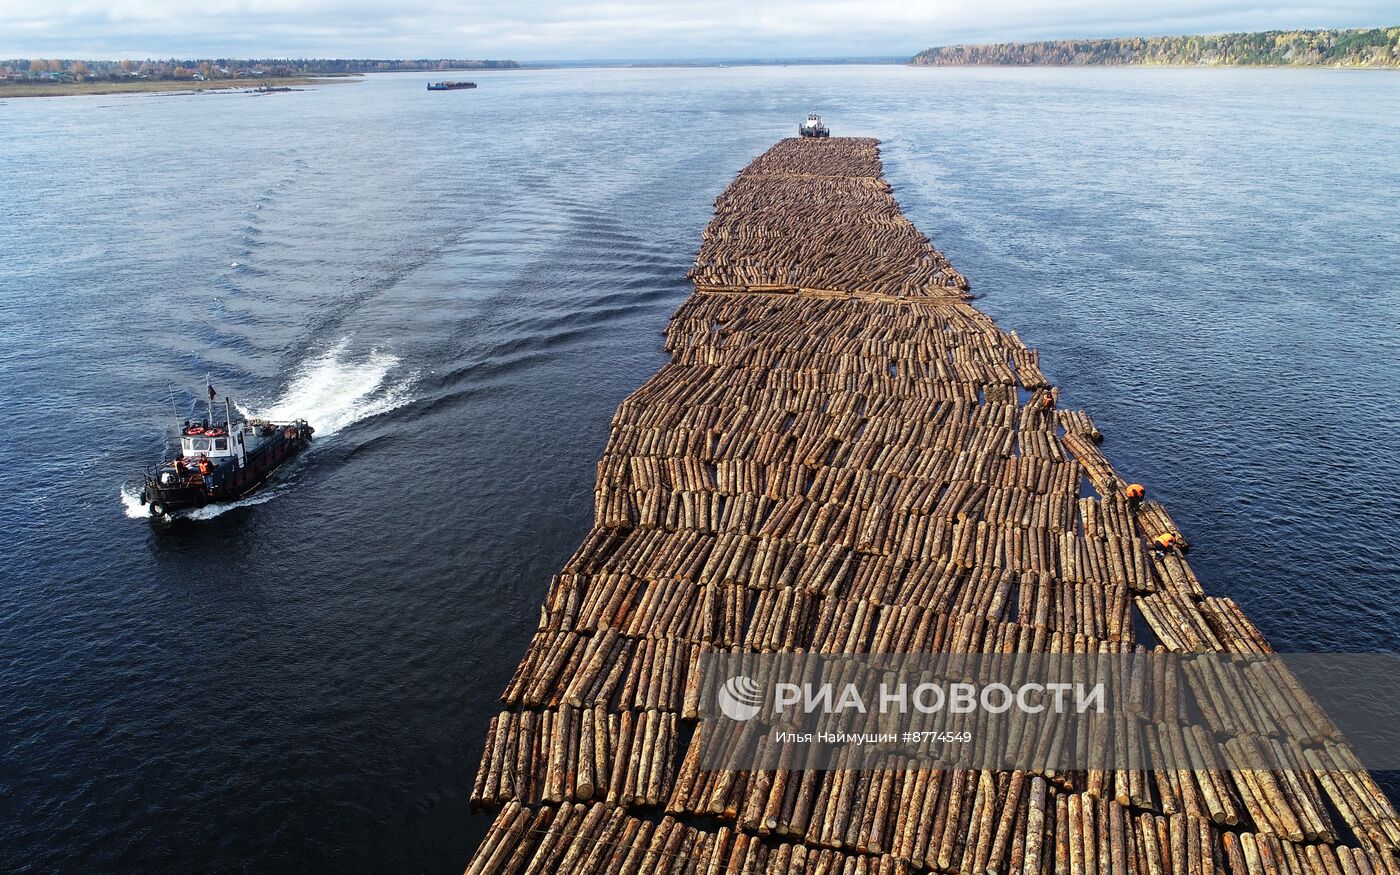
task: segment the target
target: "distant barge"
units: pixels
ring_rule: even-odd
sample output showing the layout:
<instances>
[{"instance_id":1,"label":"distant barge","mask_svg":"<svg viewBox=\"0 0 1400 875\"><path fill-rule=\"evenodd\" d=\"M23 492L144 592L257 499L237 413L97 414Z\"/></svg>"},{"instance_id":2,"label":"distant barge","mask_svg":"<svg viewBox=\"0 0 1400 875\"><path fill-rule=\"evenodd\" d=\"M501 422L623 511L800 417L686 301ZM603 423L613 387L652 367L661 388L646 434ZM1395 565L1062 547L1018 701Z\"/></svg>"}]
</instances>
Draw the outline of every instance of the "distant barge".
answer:
<instances>
[{"instance_id":1,"label":"distant barge","mask_svg":"<svg viewBox=\"0 0 1400 875\"><path fill-rule=\"evenodd\" d=\"M432 91L441 91L465 89L474 89L477 87L476 83L468 81L442 81L427 84L427 90Z\"/></svg>"}]
</instances>

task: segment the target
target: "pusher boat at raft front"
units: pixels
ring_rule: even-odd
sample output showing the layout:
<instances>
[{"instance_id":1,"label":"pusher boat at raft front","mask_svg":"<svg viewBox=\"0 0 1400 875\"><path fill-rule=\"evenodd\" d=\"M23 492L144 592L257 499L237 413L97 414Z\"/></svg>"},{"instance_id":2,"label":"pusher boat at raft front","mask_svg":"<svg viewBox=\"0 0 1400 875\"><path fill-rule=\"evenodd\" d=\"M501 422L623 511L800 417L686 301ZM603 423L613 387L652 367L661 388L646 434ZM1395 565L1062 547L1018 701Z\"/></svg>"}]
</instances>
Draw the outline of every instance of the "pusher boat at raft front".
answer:
<instances>
[{"instance_id":1,"label":"pusher boat at raft front","mask_svg":"<svg viewBox=\"0 0 1400 875\"><path fill-rule=\"evenodd\" d=\"M303 419L281 422L242 417L228 398L224 399L222 422L215 418L216 390L209 386L208 418L185 420L180 427L180 450L174 458L162 461L148 469L140 500L155 518L166 518L177 512L240 499L262 487L281 466L308 446L315 430Z\"/></svg>"},{"instance_id":2,"label":"pusher boat at raft front","mask_svg":"<svg viewBox=\"0 0 1400 875\"><path fill-rule=\"evenodd\" d=\"M799 133L802 138L829 138L829 130L824 123L820 114L814 111L807 116L806 120L799 125Z\"/></svg>"}]
</instances>

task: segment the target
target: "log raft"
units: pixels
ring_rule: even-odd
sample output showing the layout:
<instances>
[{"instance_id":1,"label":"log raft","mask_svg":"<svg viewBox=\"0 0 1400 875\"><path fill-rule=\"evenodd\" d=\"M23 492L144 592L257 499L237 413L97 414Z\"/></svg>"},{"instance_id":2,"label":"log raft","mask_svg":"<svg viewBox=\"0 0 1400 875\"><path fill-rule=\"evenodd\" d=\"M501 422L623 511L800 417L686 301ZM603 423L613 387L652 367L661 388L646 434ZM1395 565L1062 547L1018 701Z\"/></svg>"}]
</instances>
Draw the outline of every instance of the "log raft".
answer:
<instances>
[{"instance_id":1,"label":"log raft","mask_svg":"<svg viewBox=\"0 0 1400 875\"><path fill-rule=\"evenodd\" d=\"M698 659L706 652L860 652L1269 653L1268 641L1229 598L1209 596L1179 549L1153 551L1152 539L1181 531L1158 502L1130 509L1121 477L1098 446L1104 438L1084 411L1062 410L1035 351L969 304L968 283L902 214L882 174L877 141L863 138L785 139L750 164L721 195L690 276L696 289L666 328L669 363L618 407L598 470L593 528L545 592L538 628L491 719L470 801L497 812L468 874L561 872L812 873L988 872L1231 875L1316 872L1399 875L1400 817L1345 744L1322 728L1295 757L1299 770L1101 771L1047 774L911 767L893 758L880 770L705 772L689 739L698 711ZM1153 739L1179 756L1225 745L1277 745L1266 727L1183 725L1179 715L1153 713Z\"/></svg>"}]
</instances>

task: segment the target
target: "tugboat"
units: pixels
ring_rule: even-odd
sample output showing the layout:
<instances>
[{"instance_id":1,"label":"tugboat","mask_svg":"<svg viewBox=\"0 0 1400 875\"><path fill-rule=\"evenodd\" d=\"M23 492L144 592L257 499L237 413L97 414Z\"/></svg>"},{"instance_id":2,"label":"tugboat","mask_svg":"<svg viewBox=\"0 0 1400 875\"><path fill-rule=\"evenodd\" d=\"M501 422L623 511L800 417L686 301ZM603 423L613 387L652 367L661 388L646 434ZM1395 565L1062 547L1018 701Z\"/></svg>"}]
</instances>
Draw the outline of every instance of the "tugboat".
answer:
<instances>
[{"instance_id":1,"label":"tugboat","mask_svg":"<svg viewBox=\"0 0 1400 875\"><path fill-rule=\"evenodd\" d=\"M809 114L804 122L799 125L799 133L801 137L806 137L825 138L829 137L829 130L824 124L821 116L814 111Z\"/></svg>"},{"instance_id":2,"label":"tugboat","mask_svg":"<svg viewBox=\"0 0 1400 875\"><path fill-rule=\"evenodd\" d=\"M179 511L240 499L262 487L278 468L309 445L315 430L303 419L283 423L246 418L236 413L230 399L225 397L221 419L215 418L217 392L212 385L208 387L208 418L184 420L180 428L180 451L174 458L157 463L147 470L140 503L148 506L153 518L164 519Z\"/></svg>"},{"instance_id":3,"label":"tugboat","mask_svg":"<svg viewBox=\"0 0 1400 875\"><path fill-rule=\"evenodd\" d=\"M430 83L426 86L428 91L440 91L464 89L473 89L477 87L476 83L469 81L439 81L441 82Z\"/></svg>"}]
</instances>

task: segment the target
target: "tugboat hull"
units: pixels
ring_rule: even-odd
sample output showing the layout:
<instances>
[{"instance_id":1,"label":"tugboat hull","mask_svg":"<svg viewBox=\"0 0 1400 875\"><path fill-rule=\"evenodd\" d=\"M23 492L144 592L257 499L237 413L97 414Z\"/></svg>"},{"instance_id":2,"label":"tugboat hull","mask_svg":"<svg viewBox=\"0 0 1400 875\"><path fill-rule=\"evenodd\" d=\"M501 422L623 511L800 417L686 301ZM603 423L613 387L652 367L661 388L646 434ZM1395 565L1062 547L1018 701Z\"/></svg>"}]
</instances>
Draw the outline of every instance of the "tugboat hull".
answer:
<instances>
[{"instance_id":1,"label":"tugboat hull","mask_svg":"<svg viewBox=\"0 0 1400 875\"><path fill-rule=\"evenodd\" d=\"M282 465L309 446L313 430L303 422L274 426L275 431L263 437L256 447L248 451L241 466L230 460L203 473L192 465L167 464L147 473L141 500L150 510L153 517L159 518L213 504L238 500L260 489Z\"/></svg>"}]
</instances>

